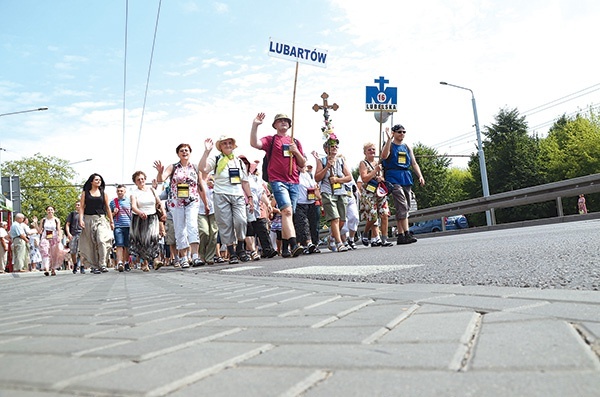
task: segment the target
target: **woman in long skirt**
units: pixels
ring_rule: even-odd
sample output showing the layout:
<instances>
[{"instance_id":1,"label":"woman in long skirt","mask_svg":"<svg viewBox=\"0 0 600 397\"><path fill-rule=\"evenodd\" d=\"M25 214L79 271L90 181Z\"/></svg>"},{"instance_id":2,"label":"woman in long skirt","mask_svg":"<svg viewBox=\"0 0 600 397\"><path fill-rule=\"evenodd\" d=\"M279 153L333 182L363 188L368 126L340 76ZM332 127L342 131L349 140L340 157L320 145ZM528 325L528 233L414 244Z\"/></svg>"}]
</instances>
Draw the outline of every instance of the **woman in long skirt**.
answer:
<instances>
[{"instance_id":1,"label":"woman in long skirt","mask_svg":"<svg viewBox=\"0 0 600 397\"><path fill-rule=\"evenodd\" d=\"M160 221L166 221L166 215L163 219L159 219L156 208L160 206L164 215L165 213L163 205L153 188L145 186L146 178L146 174L141 171L136 171L131 178L137 187L132 193L130 198L132 211L133 214L130 229L130 250L132 254L143 260L141 268L145 272L149 271L149 263L154 263L154 270L159 268L164 264L159 260L160 250Z\"/></svg>"},{"instance_id":2,"label":"woman in long skirt","mask_svg":"<svg viewBox=\"0 0 600 397\"><path fill-rule=\"evenodd\" d=\"M81 261L81 266L90 266L93 274L99 274L103 272L109 272L107 268L110 258L110 253L112 246L114 224L109 204L108 196L105 192L105 183L102 177L98 174L94 173L88 179L84 185L80 200L80 207L78 208L80 225L82 229L79 244L79 250Z\"/></svg>"}]
</instances>

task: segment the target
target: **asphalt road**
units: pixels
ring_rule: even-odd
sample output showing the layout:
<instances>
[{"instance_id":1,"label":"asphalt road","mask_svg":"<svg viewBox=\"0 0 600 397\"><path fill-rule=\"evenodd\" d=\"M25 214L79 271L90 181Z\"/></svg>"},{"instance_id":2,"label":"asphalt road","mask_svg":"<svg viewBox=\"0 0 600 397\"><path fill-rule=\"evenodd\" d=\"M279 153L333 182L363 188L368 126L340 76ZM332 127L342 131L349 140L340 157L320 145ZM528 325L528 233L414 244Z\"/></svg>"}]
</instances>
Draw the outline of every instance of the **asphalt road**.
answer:
<instances>
[{"instance_id":1,"label":"asphalt road","mask_svg":"<svg viewBox=\"0 0 600 397\"><path fill-rule=\"evenodd\" d=\"M368 248L359 244L358 250L345 253L333 253L321 246L323 253L286 259L278 258L236 265L208 266L193 270L200 272L229 272L241 275L249 275L376 283L421 284L448 284L572 289L577 290L600 290L600 219L463 234L443 235L419 239L415 244L401 246Z\"/></svg>"}]
</instances>

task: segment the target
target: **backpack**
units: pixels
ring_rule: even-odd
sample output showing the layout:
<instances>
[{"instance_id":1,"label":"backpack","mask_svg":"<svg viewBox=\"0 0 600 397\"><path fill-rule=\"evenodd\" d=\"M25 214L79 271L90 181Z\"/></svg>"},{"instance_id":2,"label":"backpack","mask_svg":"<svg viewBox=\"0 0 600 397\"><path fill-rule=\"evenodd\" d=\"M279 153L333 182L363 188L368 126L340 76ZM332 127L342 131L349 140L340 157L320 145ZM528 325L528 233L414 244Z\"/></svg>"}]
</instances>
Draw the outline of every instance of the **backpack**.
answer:
<instances>
[{"instance_id":1,"label":"backpack","mask_svg":"<svg viewBox=\"0 0 600 397\"><path fill-rule=\"evenodd\" d=\"M273 135L271 138L271 145L268 154L265 154L265 155L262 162L262 178L265 182L269 182L268 171L268 167L270 156L271 156L274 144L274 140L277 135ZM294 138L294 142L296 145L298 141Z\"/></svg>"}]
</instances>

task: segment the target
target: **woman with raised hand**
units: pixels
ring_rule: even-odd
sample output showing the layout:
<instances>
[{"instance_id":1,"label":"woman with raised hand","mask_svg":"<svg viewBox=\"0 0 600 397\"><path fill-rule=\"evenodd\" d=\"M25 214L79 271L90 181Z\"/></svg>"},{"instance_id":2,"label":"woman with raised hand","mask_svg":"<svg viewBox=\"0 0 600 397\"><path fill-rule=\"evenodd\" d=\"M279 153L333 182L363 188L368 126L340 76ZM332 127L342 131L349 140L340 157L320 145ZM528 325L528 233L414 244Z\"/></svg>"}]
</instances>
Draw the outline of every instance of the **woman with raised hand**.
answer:
<instances>
[{"instance_id":1,"label":"woman with raised hand","mask_svg":"<svg viewBox=\"0 0 600 397\"><path fill-rule=\"evenodd\" d=\"M176 152L179 158L178 162L170 165L165 168L160 161L155 161L154 166L158 171L157 182L161 183L169 178L169 194L167 205L172 215L176 241L177 259L182 268L190 268L190 260L186 257L191 250L191 261L193 266L200 266L204 264L198 255L199 242L198 217L199 199L207 206L206 195L199 181L199 174L195 165L189 161L192 150L190 144L182 143L176 147Z\"/></svg>"},{"instance_id":2,"label":"woman with raised hand","mask_svg":"<svg viewBox=\"0 0 600 397\"><path fill-rule=\"evenodd\" d=\"M246 253L245 242L247 223L247 204L252 212L254 205L252 193L250 189L246 168L243 163L233 152L237 146L234 138L228 135L223 135L213 145L213 140L209 138L205 140L205 150L199 163L198 168L203 172L208 174L214 171L215 184L213 200L215 209L215 218L217 222L222 244L226 244L230 255L229 264L237 264L239 260L246 261L250 260L250 256ZM220 152L217 156L208 158L213 146Z\"/></svg>"},{"instance_id":3,"label":"woman with raised hand","mask_svg":"<svg viewBox=\"0 0 600 397\"><path fill-rule=\"evenodd\" d=\"M79 250L81 261L81 266L90 266L93 274L99 274L103 272L108 272L107 266L109 262L112 245L114 224L110 208L108 195L105 192L105 182L101 175L93 173L84 184L82 193L80 199L79 216L79 220L82 231L79 243Z\"/></svg>"},{"instance_id":4,"label":"woman with raised hand","mask_svg":"<svg viewBox=\"0 0 600 397\"><path fill-rule=\"evenodd\" d=\"M143 260L141 268L145 272L149 271L149 263L153 263L155 271L164 264L159 260L160 248L159 244L160 236L160 221L166 221L166 217L163 205L161 201L153 188L145 185L146 179L146 174L141 171L136 171L131 177L137 188L133 190L130 199L133 216L132 217L130 233L130 250L134 255ZM157 211L157 207L162 208L163 219L159 219Z\"/></svg>"}]
</instances>

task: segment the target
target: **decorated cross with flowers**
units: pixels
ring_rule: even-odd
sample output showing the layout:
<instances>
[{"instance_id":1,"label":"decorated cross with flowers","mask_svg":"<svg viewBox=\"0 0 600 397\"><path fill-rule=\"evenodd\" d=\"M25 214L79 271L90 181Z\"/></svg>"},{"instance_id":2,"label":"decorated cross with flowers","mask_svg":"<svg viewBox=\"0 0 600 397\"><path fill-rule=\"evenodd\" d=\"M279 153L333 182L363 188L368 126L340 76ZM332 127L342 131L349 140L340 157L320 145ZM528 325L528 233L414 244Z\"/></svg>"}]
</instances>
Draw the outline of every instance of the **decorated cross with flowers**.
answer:
<instances>
[{"instance_id":1,"label":"decorated cross with flowers","mask_svg":"<svg viewBox=\"0 0 600 397\"><path fill-rule=\"evenodd\" d=\"M311 108L316 112L322 109L325 112L323 113L324 119L324 126L321 128L323 135L324 140L330 143L336 144L337 138L333 130L333 126L329 117L329 109L333 109L335 112L339 107L335 102L333 105L329 105L327 100L330 96L325 92L320 96L323 100L323 105L316 104Z\"/></svg>"}]
</instances>

